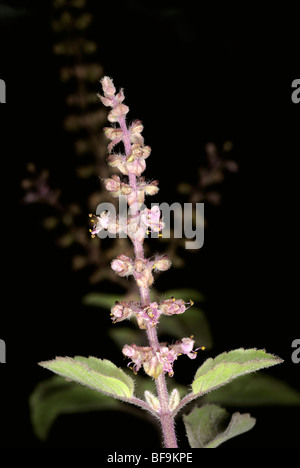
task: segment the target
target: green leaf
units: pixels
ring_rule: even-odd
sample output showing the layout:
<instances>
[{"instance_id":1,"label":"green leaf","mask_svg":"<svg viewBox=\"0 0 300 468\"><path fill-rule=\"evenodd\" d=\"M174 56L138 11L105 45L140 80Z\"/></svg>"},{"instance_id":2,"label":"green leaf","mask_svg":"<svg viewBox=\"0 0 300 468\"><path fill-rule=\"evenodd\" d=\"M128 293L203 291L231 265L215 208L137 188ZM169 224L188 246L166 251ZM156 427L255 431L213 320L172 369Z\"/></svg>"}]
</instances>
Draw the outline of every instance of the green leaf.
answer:
<instances>
[{"instance_id":1,"label":"green leaf","mask_svg":"<svg viewBox=\"0 0 300 468\"><path fill-rule=\"evenodd\" d=\"M48 369L64 377L75 381L88 387L112 396L118 398L129 398L133 396L134 382L132 379L113 363L107 360L103 360L93 357L86 358L81 356L77 356L73 359L68 357L58 357L54 360L50 361L46 361L38 363L43 367Z\"/></svg>"},{"instance_id":2,"label":"green leaf","mask_svg":"<svg viewBox=\"0 0 300 468\"><path fill-rule=\"evenodd\" d=\"M281 359L273 355L266 353L265 350L247 349L248 350L242 348L232 351L223 353L216 357L207 359L201 367L197 371L192 386L193 393L200 396L230 382L234 379L242 375L283 362Z\"/></svg>"},{"instance_id":3,"label":"green leaf","mask_svg":"<svg viewBox=\"0 0 300 468\"><path fill-rule=\"evenodd\" d=\"M121 402L101 393L88 388L66 380L59 376L54 376L37 385L30 397L29 401L30 409L30 414L34 432L39 439L45 440L54 422L59 415L64 414L79 413L100 410L121 410L124 406Z\"/></svg>"},{"instance_id":4,"label":"green leaf","mask_svg":"<svg viewBox=\"0 0 300 468\"><path fill-rule=\"evenodd\" d=\"M122 300L122 296L113 294L106 293L102 293L92 292L94 293L89 293L83 297L83 304L86 305L90 306L101 307L107 309L111 309L114 305L116 301L118 301Z\"/></svg>"},{"instance_id":5,"label":"green leaf","mask_svg":"<svg viewBox=\"0 0 300 468\"><path fill-rule=\"evenodd\" d=\"M195 408L188 415L184 415L183 418L189 442L192 448L215 448L226 441L236 436L246 432L253 428L256 421L247 412L246 414L234 413L231 418L228 412L225 409L213 404L203 406L200 408Z\"/></svg>"},{"instance_id":6,"label":"green leaf","mask_svg":"<svg viewBox=\"0 0 300 468\"><path fill-rule=\"evenodd\" d=\"M300 392L291 387L285 382L273 377L260 373L254 374L245 375L240 378L233 381L227 385L220 388L211 393L205 395L205 401L212 403L217 403L228 406L255 406L278 405L300 405Z\"/></svg>"}]
</instances>

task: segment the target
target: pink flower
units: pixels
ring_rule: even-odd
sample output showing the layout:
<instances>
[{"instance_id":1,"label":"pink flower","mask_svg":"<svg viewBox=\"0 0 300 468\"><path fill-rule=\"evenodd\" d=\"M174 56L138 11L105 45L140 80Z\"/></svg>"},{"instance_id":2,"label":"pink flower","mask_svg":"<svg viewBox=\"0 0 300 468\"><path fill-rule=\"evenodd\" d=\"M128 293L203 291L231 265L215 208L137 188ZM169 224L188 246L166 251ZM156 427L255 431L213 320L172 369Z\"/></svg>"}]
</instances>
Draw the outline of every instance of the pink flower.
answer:
<instances>
[{"instance_id":1,"label":"pink flower","mask_svg":"<svg viewBox=\"0 0 300 468\"><path fill-rule=\"evenodd\" d=\"M122 277L127 276L131 274L133 274L134 268L132 262L130 258L124 255L120 255L115 259L113 260L111 264L111 268L115 271L115 273Z\"/></svg>"},{"instance_id":2,"label":"pink flower","mask_svg":"<svg viewBox=\"0 0 300 468\"><path fill-rule=\"evenodd\" d=\"M185 312L192 304L193 303L187 303L189 307L186 307L186 303L181 299L176 300L175 298L171 298L164 301L159 304L159 308L164 315L166 315L170 316L176 314L181 314Z\"/></svg>"},{"instance_id":3,"label":"pink flower","mask_svg":"<svg viewBox=\"0 0 300 468\"><path fill-rule=\"evenodd\" d=\"M114 196L118 196L121 186L120 177L114 174L111 178L108 178L104 179L104 184L106 189L110 192L112 192L113 197Z\"/></svg>"},{"instance_id":4,"label":"pink flower","mask_svg":"<svg viewBox=\"0 0 300 468\"><path fill-rule=\"evenodd\" d=\"M111 97L115 95L116 89L113 83L113 80L110 78L106 76L105 76L100 80L102 87L103 91L105 95Z\"/></svg>"},{"instance_id":5,"label":"pink flower","mask_svg":"<svg viewBox=\"0 0 300 468\"><path fill-rule=\"evenodd\" d=\"M153 206L150 210L146 209L141 212L141 219L143 223L151 228L151 230L158 232L162 229L163 225L163 223L159 221L160 219L161 213L158 206Z\"/></svg>"},{"instance_id":6,"label":"pink flower","mask_svg":"<svg viewBox=\"0 0 300 468\"><path fill-rule=\"evenodd\" d=\"M171 262L167 255L163 255L165 256L157 256L154 261L153 264L153 268L157 271L164 271L168 270L171 266Z\"/></svg>"},{"instance_id":7,"label":"pink flower","mask_svg":"<svg viewBox=\"0 0 300 468\"><path fill-rule=\"evenodd\" d=\"M127 175L128 175L128 171L126 165L126 157L121 154L113 154L109 156L107 160L108 164L112 167L116 167L122 174Z\"/></svg>"},{"instance_id":8,"label":"pink flower","mask_svg":"<svg viewBox=\"0 0 300 468\"><path fill-rule=\"evenodd\" d=\"M159 361L162 364L163 368L163 372L168 373L170 377L174 375L173 366L174 361L177 357L175 353L170 349L166 346L160 348L159 352L156 353Z\"/></svg>"},{"instance_id":9,"label":"pink flower","mask_svg":"<svg viewBox=\"0 0 300 468\"><path fill-rule=\"evenodd\" d=\"M99 215L101 216L96 216L97 221L90 230L92 237L93 237L97 234L104 229L107 229L109 224L111 215L110 214L108 211L104 211ZM91 217L92 217L91 213L90 216Z\"/></svg>"},{"instance_id":10,"label":"pink flower","mask_svg":"<svg viewBox=\"0 0 300 468\"><path fill-rule=\"evenodd\" d=\"M182 340L177 342L173 345L171 347L177 355L181 354L185 354L191 359L195 359L197 354L197 352L192 350L195 342L192 338L182 338Z\"/></svg>"},{"instance_id":11,"label":"pink flower","mask_svg":"<svg viewBox=\"0 0 300 468\"><path fill-rule=\"evenodd\" d=\"M132 157L131 155L127 160L126 165L127 171L132 173L138 176L140 176L145 169L146 168L146 164L144 159L142 158L135 158L131 159Z\"/></svg>"},{"instance_id":12,"label":"pink flower","mask_svg":"<svg viewBox=\"0 0 300 468\"><path fill-rule=\"evenodd\" d=\"M129 306L131 305L123 301L119 301L121 302L116 302L116 304L112 307L111 312L112 319L114 323L122 321L126 319L128 319L134 314L134 310Z\"/></svg>"},{"instance_id":13,"label":"pink flower","mask_svg":"<svg viewBox=\"0 0 300 468\"><path fill-rule=\"evenodd\" d=\"M160 310L158 309L158 305L155 301L148 306L147 306L137 315L145 321L149 323L153 326L154 326L158 323L160 314L161 314Z\"/></svg>"},{"instance_id":14,"label":"pink flower","mask_svg":"<svg viewBox=\"0 0 300 468\"><path fill-rule=\"evenodd\" d=\"M108 116L108 120L111 122L116 122L118 121L120 117L124 117L129 111L129 110L128 106L125 105L120 103L113 107Z\"/></svg>"}]
</instances>

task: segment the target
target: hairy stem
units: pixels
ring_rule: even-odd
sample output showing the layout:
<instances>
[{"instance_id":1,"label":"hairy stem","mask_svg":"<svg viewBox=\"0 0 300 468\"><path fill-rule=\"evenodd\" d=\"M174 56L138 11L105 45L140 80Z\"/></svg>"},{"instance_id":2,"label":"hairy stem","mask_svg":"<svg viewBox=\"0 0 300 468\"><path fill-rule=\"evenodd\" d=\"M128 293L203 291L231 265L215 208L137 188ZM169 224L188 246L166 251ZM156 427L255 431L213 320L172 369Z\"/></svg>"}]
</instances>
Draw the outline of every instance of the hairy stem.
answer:
<instances>
[{"instance_id":1,"label":"hairy stem","mask_svg":"<svg viewBox=\"0 0 300 468\"><path fill-rule=\"evenodd\" d=\"M162 372L155 381L160 405L160 419L164 441L165 448L178 448L174 425L174 419L172 412L169 408L169 397L165 377ZM125 117L119 117L119 123L123 133L123 140L126 156L129 156L131 152L130 133L126 124ZM135 195L135 201L132 206L132 215L133 217L138 215L137 179L135 174L129 172L129 183ZM149 324L147 326L147 335L150 347L154 350L159 350L159 344L156 327L154 327ZM144 254L143 243L137 239L133 239L133 243L135 256L136 259L144 259ZM148 287L139 287L142 305L146 305L150 304L150 293Z\"/></svg>"}]
</instances>

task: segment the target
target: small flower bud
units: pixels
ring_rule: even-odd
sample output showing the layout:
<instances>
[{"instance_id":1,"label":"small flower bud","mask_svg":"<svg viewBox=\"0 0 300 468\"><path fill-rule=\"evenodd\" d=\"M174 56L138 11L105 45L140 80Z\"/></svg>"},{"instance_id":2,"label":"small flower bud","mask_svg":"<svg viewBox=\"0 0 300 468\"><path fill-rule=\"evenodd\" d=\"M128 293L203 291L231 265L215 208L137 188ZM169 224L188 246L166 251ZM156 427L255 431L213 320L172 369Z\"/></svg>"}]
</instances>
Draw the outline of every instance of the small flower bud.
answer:
<instances>
[{"instance_id":1,"label":"small flower bud","mask_svg":"<svg viewBox=\"0 0 300 468\"><path fill-rule=\"evenodd\" d=\"M155 379L157 379L159 376L163 371L163 366L159 361L157 357L158 356L153 355L151 359L145 362L144 362L143 366L145 371L147 374Z\"/></svg>"},{"instance_id":2,"label":"small flower bud","mask_svg":"<svg viewBox=\"0 0 300 468\"><path fill-rule=\"evenodd\" d=\"M104 127L104 132L107 138L113 141L108 145L108 151L111 152L114 146L118 144L121 140L122 142L123 133L121 129L119 128L106 127L105 129Z\"/></svg>"},{"instance_id":3,"label":"small flower bud","mask_svg":"<svg viewBox=\"0 0 300 468\"><path fill-rule=\"evenodd\" d=\"M171 262L169 258L167 256L163 256L161 257L156 257L155 261L154 259L153 267L154 269L160 271L164 271L168 270L171 266Z\"/></svg>"},{"instance_id":4,"label":"small flower bud","mask_svg":"<svg viewBox=\"0 0 300 468\"><path fill-rule=\"evenodd\" d=\"M136 274L135 278L136 278L137 285L144 288L149 287L153 284L154 278L150 270L148 269L147 269L142 272L137 274Z\"/></svg>"},{"instance_id":5,"label":"small flower bud","mask_svg":"<svg viewBox=\"0 0 300 468\"><path fill-rule=\"evenodd\" d=\"M124 116L125 115L129 112L129 107L123 104L119 104L113 108L110 112L108 116L108 120L111 122L117 122L119 118Z\"/></svg>"},{"instance_id":6,"label":"small flower bud","mask_svg":"<svg viewBox=\"0 0 300 468\"><path fill-rule=\"evenodd\" d=\"M154 195L158 193L159 189L157 186L158 182L159 181L154 181L144 187L144 190L147 195Z\"/></svg>"},{"instance_id":7,"label":"small flower bud","mask_svg":"<svg viewBox=\"0 0 300 468\"><path fill-rule=\"evenodd\" d=\"M120 255L115 259L113 260L111 264L111 268L115 271L115 273L122 277L127 276L134 273L133 272L134 268L133 267L132 262L130 258L124 255Z\"/></svg>"},{"instance_id":8,"label":"small flower bud","mask_svg":"<svg viewBox=\"0 0 300 468\"><path fill-rule=\"evenodd\" d=\"M185 305L184 301L182 299L176 300L174 299L176 298L171 298L160 303L159 307L161 311L164 315L170 316L176 314L180 314L184 313L187 308Z\"/></svg>"},{"instance_id":9,"label":"small flower bud","mask_svg":"<svg viewBox=\"0 0 300 468\"><path fill-rule=\"evenodd\" d=\"M115 234L119 233L122 229L119 223L119 220L117 219L113 219L108 225L107 229L109 233Z\"/></svg>"},{"instance_id":10,"label":"small flower bud","mask_svg":"<svg viewBox=\"0 0 300 468\"><path fill-rule=\"evenodd\" d=\"M119 192L120 190L121 185L120 182L120 177L114 174L111 178L104 179L104 184L106 189L111 192Z\"/></svg>"},{"instance_id":11,"label":"small flower bud","mask_svg":"<svg viewBox=\"0 0 300 468\"><path fill-rule=\"evenodd\" d=\"M114 322L119 322L129 318L133 315L134 312L126 302L122 301L116 303L111 310L111 315Z\"/></svg>"},{"instance_id":12,"label":"small flower bud","mask_svg":"<svg viewBox=\"0 0 300 468\"><path fill-rule=\"evenodd\" d=\"M142 149L143 149L143 153L142 157L145 159L148 158L151 152L151 150L150 146L143 146Z\"/></svg>"},{"instance_id":13,"label":"small flower bud","mask_svg":"<svg viewBox=\"0 0 300 468\"><path fill-rule=\"evenodd\" d=\"M138 190L137 193L137 201L136 198L136 194L134 190L127 198L128 204L130 206L132 206L136 201L138 205L138 207L144 203L145 199L145 195L143 190Z\"/></svg>"},{"instance_id":14,"label":"small flower bud","mask_svg":"<svg viewBox=\"0 0 300 468\"><path fill-rule=\"evenodd\" d=\"M116 98L119 103L123 102L123 101L125 98L124 94L123 89L120 89L119 93L116 96Z\"/></svg>"},{"instance_id":15,"label":"small flower bud","mask_svg":"<svg viewBox=\"0 0 300 468\"><path fill-rule=\"evenodd\" d=\"M141 219L142 221L145 225L150 227L152 231L158 232L162 229L164 225L162 221L160 221L161 212L160 211L158 206L154 206L150 209L152 210L146 209L141 212Z\"/></svg>"},{"instance_id":16,"label":"small flower bud","mask_svg":"<svg viewBox=\"0 0 300 468\"><path fill-rule=\"evenodd\" d=\"M113 98L109 97L105 97L99 94L98 95L98 96L104 106L105 105L107 107L112 107L114 106L114 102Z\"/></svg>"},{"instance_id":17,"label":"small flower bud","mask_svg":"<svg viewBox=\"0 0 300 468\"><path fill-rule=\"evenodd\" d=\"M130 157L129 158L126 163L126 167L127 171L132 173L138 176L140 176L145 169L146 168L146 164L144 159L143 158L139 158L131 160Z\"/></svg>"},{"instance_id":18,"label":"small flower bud","mask_svg":"<svg viewBox=\"0 0 300 468\"><path fill-rule=\"evenodd\" d=\"M126 162L124 156L120 154L113 154L109 156L107 160L108 164L112 167L117 167L115 168L119 169L122 174L127 175L128 173L127 167L126 166Z\"/></svg>"},{"instance_id":19,"label":"small flower bud","mask_svg":"<svg viewBox=\"0 0 300 468\"><path fill-rule=\"evenodd\" d=\"M159 399L149 391L146 391L144 392L145 400L153 410L158 411L160 410L160 406Z\"/></svg>"},{"instance_id":20,"label":"small flower bud","mask_svg":"<svg viewBox=\"0 0 300 468\"><path fill-rule=\"evenodd\" d=\"M129 129L132 135L133 134L140 134L143 130L143 126L141 121L139 120L135 120L131 125Z\"/></svg>"},{"instance_id":21,"label":"small flower bud","mask_svg":"<svg viewBox=\"0 0 300 468\"><path fill-rule=\"evenodd\" d=\"M113 80L110 78L106 76L100 80L102 86L103 92L104 92L106 96L111 97L115 95L116 89L113 83Z\"/></svg>"},{"instance_id":22,"label":"small flower bud","mask_svg":"<svg viewBox=\"0 0 300 468\"><path fill-rule=\"evenodd\" d=\"M180 402L180 396L179 392L177 388L175 388L171 393L169 399L169 407L170 411L173 411L177 407Z\"/></svg>"},{"instance_id":23,"label":"small flower bud","mask_svg":"<svg viewBox=\"0 0 300 468\"><path fill-rule=\"evenodd\" d=\"M120 128L106 127L103 129L104 133L108 139L113 140L116 138L121 137L122 137L123 133L121 129Z\"/></svg>"},{"instance_id":24,"label":"small flower bud","mask_svg":"<svg viewBox=\"0 0 300 468\"><path fill-rule=\"evenodd\" d=\"M127 196L128 195L132 192L132 189L130 185L123 183L121 185L121 195Z\"/></svg>"},{"instance_id":25,"label":"small flower bud","mask_svg":"<svg viewBox=\"0 0 300 468\"><path fill-rule=\"evenodd\" d=\"M145 330L147 329L147 322L139 315L136 316L136 317L139 328Z\"/></svg>"},{"instance_id":26,"label":"small flower bud","mask_svg":"<svg viewBox=\"0 0 300 468\"><path fill-rule=\"evenodd\" d=\"M136 351L135 350L132 346L126 345L125 345L122 350L122 352L125 356L129 357L133 357Z\"/></svg>"},{"instance_id":27,"label":"small flower bud","mask_svg":"<svg viewBox=\"0 0 300 468\"><path fill-rule=\"evenodd\" d=\"M147 261L145 260L140 259L136 259L135 264L135 271L140 273L141 272L146 268Z\"/></svg>"}]
</instances>

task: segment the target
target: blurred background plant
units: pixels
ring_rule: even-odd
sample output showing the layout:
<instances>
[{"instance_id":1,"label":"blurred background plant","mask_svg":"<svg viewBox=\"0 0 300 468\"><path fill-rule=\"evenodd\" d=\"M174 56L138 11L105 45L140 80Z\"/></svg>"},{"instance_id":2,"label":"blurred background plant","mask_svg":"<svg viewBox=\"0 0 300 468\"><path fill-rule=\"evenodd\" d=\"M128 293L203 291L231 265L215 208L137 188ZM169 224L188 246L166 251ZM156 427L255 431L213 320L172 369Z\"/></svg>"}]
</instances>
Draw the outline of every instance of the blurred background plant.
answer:
<instances>
[{"instance_id":1,"label":"blurred background plant","mask_svg":"<svg viewBox=\"0 0 300 468\"><path fill-rule=\"evenodd\" d=\"M63 128L69 135L69 142L73 147L74 160L75 164L74 173L80 184L80 194L77 199L72 200L66 199L62 187L52 187L50 170L46 168L38 168L34 162L28 162L26 175L20 184L24 191L23 204L42 204L51 208L50 214L46 209L42 224L45 229L53 232L57 244L60 248L73 249L72 262L72 270L88 269L90 283L95 286L106 280L117 283L131 294L135 294L135 284L114 274L110 267L111 260L117 256L119 252L131 250L131 243L126 239L117 238L111 241L108 248L106 239L104 249L100 238L91 239L88 227L88 213L94 213L98 204L105 202L112 202L101 181L114 171L106 163L107 142L102 130L107 118L107 110L99 105L97 94L98 83L103 74L103 67L97 60L97 43L90 38L89 30L92 24L93 15L89 10L90 4L85 0L75 0L71 1L55 0L53 4L53 17L51 23L56 42L53 47L53 53L56 57L62 89L64 91L65 113ZM178 183L177 191L184 196L184 201L193 203L204 202L214 205L220 205L222 198L222 183L229 172L234 173L238 172L238 165L230 156L233 146L232 141L225 141L220 149L212 142L207 143L202 150L203 156L198 155L206 164L198 167L198 180L194 186L188 182ZM183 253L185 239L175 238L171 228L171 238L159 240L167 244L165 252L171 257L174 267L181 268L186 264ZM86 299L99 305L108 304L110 300L105 293L98 292ZM160 250L159 242L156 249Z\"/></svg>"}]
</instances>

